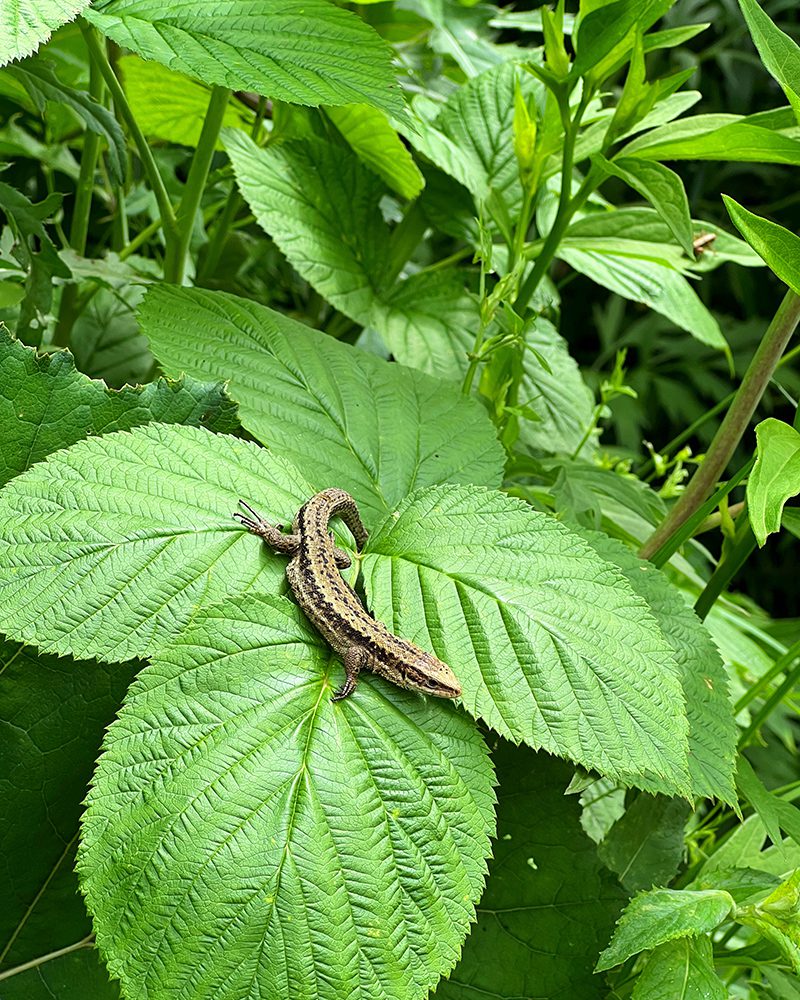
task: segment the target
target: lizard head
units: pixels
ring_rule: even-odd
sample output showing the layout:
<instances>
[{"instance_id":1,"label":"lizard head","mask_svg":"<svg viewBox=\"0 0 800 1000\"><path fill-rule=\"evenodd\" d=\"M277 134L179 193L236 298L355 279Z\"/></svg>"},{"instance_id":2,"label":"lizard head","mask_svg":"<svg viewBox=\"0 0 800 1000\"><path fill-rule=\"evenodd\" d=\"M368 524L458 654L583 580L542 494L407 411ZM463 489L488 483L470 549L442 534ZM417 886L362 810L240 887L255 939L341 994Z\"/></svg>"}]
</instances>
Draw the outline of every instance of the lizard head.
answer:
<instances>
[{"instance_id":1,"label":"lizard head","mask_svg":"<svg viewBox=\"0 0 800 1000\"><path fill-rule=\"evenodd\" d=\"M404 686L431 696L446 698L459 698L462 692L460 684L450 667L432 654L422 650L416 650L417 654L412 664L413 670L407 671L404 680Z\"/></svg>"}]
</instances>

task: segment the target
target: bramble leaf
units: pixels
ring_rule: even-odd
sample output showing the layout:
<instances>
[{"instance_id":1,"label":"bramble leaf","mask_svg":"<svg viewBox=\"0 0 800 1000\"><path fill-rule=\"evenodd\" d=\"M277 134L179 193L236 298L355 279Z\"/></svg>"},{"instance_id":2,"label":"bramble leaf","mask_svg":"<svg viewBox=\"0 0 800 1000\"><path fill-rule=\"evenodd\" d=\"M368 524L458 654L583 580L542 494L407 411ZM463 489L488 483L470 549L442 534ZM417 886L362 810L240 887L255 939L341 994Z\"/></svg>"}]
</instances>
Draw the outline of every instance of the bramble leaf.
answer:
<instances>
[{"instance_id":1,"label":"bramble leaf","mask_svg":"<svg viewBox=\"0 0 800 1000\"><path fill-rule=\"evenodd\" d=\"M114 390L78 371L70 353L64 350L42 355L15 340L0 326L0 424L4 429L3 449L0 453L0 486L50 454L88 436L108 433L152 422L196 424L220 432L231 432L237 427L236 406L225 394L222 381L210 385L186 376L176 381L161 378L144 386L126 386L120 390Z\"/></svg>"},{"instance_id":2,"label":"bramble leaf","mask_svg":"<svg viewBox=\"0 0 800 1000\"><path fill-rule=\"evenodd\" d=\"M370 610L396 632L429 649L454 668L462 684L464 707L509 739L526 742L632 784L653 782L677 795L688 789L685 710L671 650L643 600L635 596L619 571L596 555L583 539L556 521L501 493L465 487L435 487L412 494L370 538L362 561Z\"/></svg>"},{"instance_id":3,"label":"bramble leaf","mask_svg":"<svg viewBox=\"0 0 800 1000\"><path fill-rule=\"evenodd\" d=\"M32 54L42 43L47 41L54 30L73 19L88 6L91 0L36 0L35 4L27 0L5 0L0 7L0 67L13 60L24 58Z\"/></svg>"},{"instance_id":4,"label":"bramble leaf","mask_svg":"<svg viewBox=\"0 0 800 1000\"><path fill-rule=\"evenodd\" d=\"M202 610L181 637L158 654L133 685L119 719L110 728L88 800L78 864L101 950L130 1000L164 993L190 995L195 1000L252 1000L292 996L293 1000L337 1000L355 991L366 1000L419 1000L455 964L482 889L493 824L493 771L482 738L470 720L449 704L405 692L374 677L362 679L355 697L333 704L329 698L339 678L328 649L289 600L253 594Z\"/></svg>"},{"instance_id":5,"label":"bramble leaf","mask_svg":"<svg viewBox=\"0 0 800 1000\"><path fill-rule=\"evenodd\" d=\"M10 482L0 494L0 542L4 554L0 574L0 628L17 641L33 643L48 652L117 661L149 655L185 626L199 605L258 587L277 590L283 582L283 561L269 554L231 518L240 497L249 500L276 523L289 520L314 490L289 461L245 441L195 428L155 424L82 441L65 451L57 452Z\"/></svg>"},{"instance_id":6,"label":"bramble leaf","mask_svg":"<svg viewBox=\"0 0 800 1000\"><path fill-rule=\"evenodd\" d=\"M379 522L412 489L442 481L497 486L502 476L503 454L491 422L479 403L465 399L456 387L338 342L260 304L222 293L162 286L150 289L140 310L141 325L164 369L172 374L184 371L202 378L230 378L231 393L239 401L241 422L266 445L292 460L317 489L338 485L357 497L367 524Z\"/></svg>"},{"instance_id":7,"label":"bramble leaf","mask_svg":"<svg viewBox=\"0 0 800 1000\"><path fill-rule=\"evenodd\" d=\"M96 0L83 16L117 44L206 83L257 93L280 100L307 105L367 103L393 114L403 115L403 102L391 69L391 50L375 31L359 17L324 0L304 0L302 5L288 5L278 0L261 0L257 5L245 0L215 0L201 4L182 0L165 5L157 0Z\"/></svg>"}]
</instances>

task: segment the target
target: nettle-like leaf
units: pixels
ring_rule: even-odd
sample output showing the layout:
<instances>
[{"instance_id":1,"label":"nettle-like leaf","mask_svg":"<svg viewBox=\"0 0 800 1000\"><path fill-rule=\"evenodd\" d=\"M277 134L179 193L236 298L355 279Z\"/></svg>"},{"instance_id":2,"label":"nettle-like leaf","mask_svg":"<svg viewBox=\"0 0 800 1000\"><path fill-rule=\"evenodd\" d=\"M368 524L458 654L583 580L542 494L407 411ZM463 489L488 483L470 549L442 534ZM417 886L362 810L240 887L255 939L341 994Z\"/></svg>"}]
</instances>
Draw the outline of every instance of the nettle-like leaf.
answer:
<instances>
[{"instance_id":1,"label":"nettle-like leaf","mask_svg":"<svg viewBox=\"0 0 800 1000\"><path fill-rule=\"evenodd\" d=\"M459 965L435 992L436 1000L463 1000L484 996L499 1000L517 1000L522 997L578 997L582 1000L599 1000L607 994L602 978L591 974L599 950L607 941L625 898L612 875L602 867L592 842L581 828L579 799L564 794L573 772L569 765L548 756L501 742L492 752L498 776L497 832L486 890L477 909L477 925L466 942Z\"/></svg>"},{"instance_id":2,"label":"nettle-like leaf","mask_svg":"<svg viewBox=\"0 0 800 1000\"><path fill-rule=\"evenodd\" d=\"M367 523L378 523L412 489L444 481L495 486L502 480L503 454L488 416L480 405L464 398L456 387L340 343L259 304L222 293L160 286L150 289L140 310L140 321L163 368L170 373L188 372L200 378L230 378L231 392L239 402L243 425L269 447L294 461L317 489L341 486L356 496Z\"/></svg>"},{"instance_id":3,"label":"nettle-like leaf","mask_svg":"<svg viewBox=\"0 0 800 1000\"><path fill-rule=\"evenodd\" d=\"M769 535L780 530L784 504L792 497L800 493L800 434L795 428L774 418L767 418L756 427L757 448L755 464L747 486L748 514L753 531L760 546L764 545Z\"/></svg>"},{"instance_id":4,"label":"nettle-like leaf","mask_svg":"<svg viewBox=\"0 0 800 1000\"><path fill-rule=\"evenodd\" d=\"M208 83L261 94L280 100L307 105L368 103L391 114L403 115L403 101L391 70L391 49L369 25L353 14L326 0L304 0L303 5L288 5L280 0L218 0L201 4L186 0L166 4L153 0L96 0L84 16L112 40L138 54Z\"/></svg>"},{"instance_id":5,"label":"nettle-like leaf","mask_svg":"<svg viewBox=\"0 0 800 1000\"><path fill-rule=\"evenodd\" d=\"M222 1000L274 997L340 1000L343 995L380 1000L419 1000L456 961L482 888L493 827L493 772L483 741L469 720L448 704L420 698L377 680L359 686L358 697L332 704L331 655L291 602L274 596L250 595L202 611L179 639L159 653L135 682L120 717L110 729L88 801L78 864L100 947L129 1000L154 996Z\"/></svg>"},{"instance_id":6,"label":"nettle-like leaf","mask_svg":"<svg viewBox=\"0 0 800 1000\"><path fill-rule=\"evenodd\" d=\"M738 732L729 695L727 674L716 646L708 630L663 573L651 564L641 560L623 544L601 533L585 531L584 536L601 557L618 566L635 592L645 600L661 628L672 650L685 698L689 729L689 767L693 793L699 797L716 797L731 805L736 806L735 773Z\"/></svg>"},{"instance_id":7,"label":"nettle-like leaf","mask_svg":"<svg viewBox=\"0 0 800 1000\"><path fill-rule=\"evenodd\" d=\"M712 944L707 935L696 938L682 938L662 944L650 953L634 987L632 1000L675 1000L679 997L683 1000L727 1000L728 990L715 971Z\"/></svg>"},{"instance_id":8,"label":"nettle-like leaf","mask_svg":"<svg viewBox=\"0 0 800 1000\"><path fill-rule=\"evenodd\" d=\"M0 67L13 60L24 58L32 54L43 42L47 41L55 29L72 20L89 5L90 0L5 0L0 7Z\"/></svg>"},{"instance_id":9,"label":"nettle-like leaf","mask_svg":"<svg viewBox=\"0 0 800 1000\"><path fill-rule=\"evenodd\" d=\"M0 327L0 424L4 429L3 448L0 454L0 485L56 450L66 447L87 436L128 429L149 422L198 424L220 432L230 432L237 427L236 405L225 395L222 381L210 385L187 376L176 381L160 379L147 385L113 390L79 372L70 353L65 350L43 355L15 340L4 327Z\"/></svg>"},{"instance_id":10,"label":"nettle-like leaf","mask_svg":"<svg viewBox=\"0 0 800 1000\"><path fill-rule=\"evenodd\" d=\"M626 807L623 815L617 819L606 833L598 847L598 856L619 878L621 884L630 893L669 883L677 873L685 852L684 831L690 808L687 803L678 799L641 793Z\"/></svg>"},{"instance_id":11,"label":"nettle-like leaf","mask_svg":"<svg viewBox=\"0 0 800 1000\"><path fill-rule=\"evenodd\" d=\"M720 890L693 891L689 890L656 889L636 896L623 913L609 947L601 954L597 967L598 971L610 969L642 951L650 950L664 943L682 938L693 937L712 931L727 918L735 908L734 900L727 892Z\"/></svg>"},{"instance_id":12,"label":"nettle-like leaf","mask_svg":"<svg viewBox=\"0 0 800 1000\"><path fill-rule=\"evenodd\" d=\"M432 650L455 669L462 684L464 706L510 740L526 742L628 782L684 795L689 786L686 756L686 721L673 653L643 601L634 595L616 568L598 557L582 539L558 522L503 494L473 488L437 487L410 496L370 539L362 563L370 610L397 632Z\"/></svg>"},{"instance_id":13,"label":"nettle-like leaf","mask_svg":"<svg viewBox=\"0 0 800 1000\"><path fill-rule=\"evenodd\" d=\"M17 641L30 642L49 652L117 661L151 654L188 623L198 605L249 591L257 580L262 590L281 587L284 566L245 536L231 516L240 497L252 498L275 522L290 518L314 490L290 462L250 443L199 429L156 424L83 441L50 457L10 482L0 494L0 542L4 554L0 571L0 628Z\"/></svg>"}]
</instances>

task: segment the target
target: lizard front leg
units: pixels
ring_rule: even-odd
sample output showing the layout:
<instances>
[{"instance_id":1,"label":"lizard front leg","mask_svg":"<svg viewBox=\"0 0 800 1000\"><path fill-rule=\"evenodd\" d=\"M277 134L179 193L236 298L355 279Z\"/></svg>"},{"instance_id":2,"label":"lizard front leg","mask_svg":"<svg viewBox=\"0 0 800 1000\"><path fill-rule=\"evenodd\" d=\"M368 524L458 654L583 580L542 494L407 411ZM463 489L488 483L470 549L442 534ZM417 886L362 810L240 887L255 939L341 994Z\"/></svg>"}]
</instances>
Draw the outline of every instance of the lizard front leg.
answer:
<instances>
[{"instance_id":1,"label":"lizard front leg","mask_svg":"<svg viewBox=\"0 0 800 1000\"><path fill-rule=\"evenodd\" d=\"M366 666L369 656L368 652L363 646L350 646L342 657L346 676L344 684L330 697L333 702L342 700L352 694L356 687L359 674L362 668Z\"/></svg>"},{"instance_id":2,"label":"lizard front leg","mask_svg":"<svg viewBox=\"0 0 800 1000\"><path fill-rule=\"evenodd\" d=\"M233 517L246 529L261 538L274 550L281 553L292 555L296 553L300 544L300 535L296 533L290 534L283 534L283 525L279 524L274 525L268 522L253 510L245 501L240 499L239 503L251 516L247 516L239 512L234 513Z\"/></svg>"}]
</instances>

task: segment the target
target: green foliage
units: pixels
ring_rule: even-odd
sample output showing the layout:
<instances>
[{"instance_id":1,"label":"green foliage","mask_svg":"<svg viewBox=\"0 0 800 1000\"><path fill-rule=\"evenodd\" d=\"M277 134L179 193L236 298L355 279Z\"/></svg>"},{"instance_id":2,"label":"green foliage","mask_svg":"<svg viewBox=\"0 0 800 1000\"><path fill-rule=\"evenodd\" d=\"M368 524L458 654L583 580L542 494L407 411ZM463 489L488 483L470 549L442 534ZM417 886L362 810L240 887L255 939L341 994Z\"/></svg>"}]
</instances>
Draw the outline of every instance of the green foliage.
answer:
<instances>
[{"instance_id":1,"label":"green foliage","mask_svg":"<svg viewBox=\"0 0 800 1000\"><path fill-rule=\"evenodd\" d=\"M493 823L492 769L480 736L462 714L383 684L363 685L358 701L331 703L330 651L287 599L255 594L218 605L197 616L177 642L163 649L133 685L121 715L108 734L85 815L79 866L103 953L128 997L148 996L166 977L178 977L196 998L253 995L339 998L357 980L365 997L421 997L454 964L482 888Z\"/></svg>"},{"instance_id":2,"label":"green foliage","mask_svg":"<svg viewBox=\"0 0 800 1000\"><path fill-rule=\"evenodd\" d=\"M13 60L28 56L47 40L55 29L71 20L88 6L91 0L44 0L34 6L24 0L8 0L0 11L0 67Z\"/></svg>"},{"instance_id":3,"label":"green foliage","mask_svg":"<svg viewBox=\"0 0 800 1000\"><path fill-rule=\"evenodd\" d=\"M302 8L288 8L278 0L263 0L256 10L247 0L214 0L197 8L178 5L174 9L152 0L96 0L84 16L112 40L142 56L206 82L239 90L253 90L275 99L310 105L325 103L335 105L365 102L397 115L403 110L399 93L394 92L389 49L373 31L357 17L325 0L304 0Z\"/></svg>"},{"instance_id":4,"label":"green foliage","mask_svg":"<svg viewBox=\"0 0 800 1000\"><path fill-rule=\"evenodd\" d=\"M800 432L781 421L771 418L759 424L756 429L757 443L757 458L746 489L750 522L759 545L764 545L769 535L780 530L782 514L786 501L800 492Z\"/></svg>"},{"instance_id":5,"label":"green foliage","mask_svg":"<svg viewBox=\"0 0 800 1000\"><path fill-rule=\"evenodd\" d=\"M793 334L800 318L800 257L790 217L799 160L796 13L782 1L580 0L527 11L459 0L158 3L142 0L11 3L0 14L0 629L1 859L0 996L14 998L416 998L629 997L635 1000L797 997L800 840L797 775L800 641L793 603L800 382ZM332 703L343 665L300 612L285 579L286 561L233 520L240 498L284 526L314 492L333 485L352 492L370 533L360 552L338 520L330 527L352 560L343 574L370 615L450 664L464 691L457 702L427 698L366 672L352 697Z\"/></svg>"}]
</instances>

